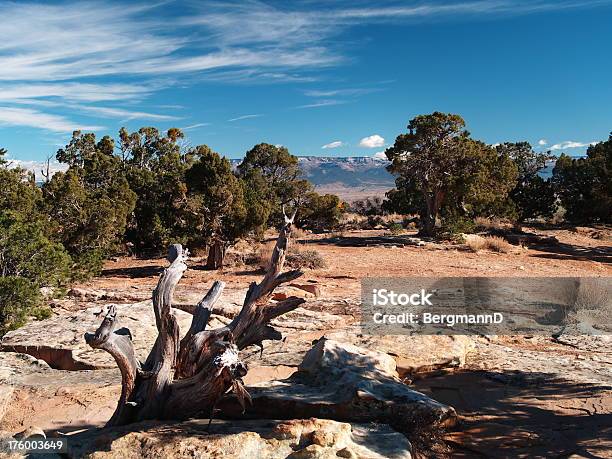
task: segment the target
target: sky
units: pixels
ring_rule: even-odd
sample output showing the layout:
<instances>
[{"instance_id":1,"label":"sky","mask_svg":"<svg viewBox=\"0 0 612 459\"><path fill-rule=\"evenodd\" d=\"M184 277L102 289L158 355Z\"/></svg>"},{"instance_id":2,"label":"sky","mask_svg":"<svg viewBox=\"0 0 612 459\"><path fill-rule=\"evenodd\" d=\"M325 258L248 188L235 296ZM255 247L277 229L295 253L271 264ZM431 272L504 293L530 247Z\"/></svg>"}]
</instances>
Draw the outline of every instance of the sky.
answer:
<instances>
[{"instance_id":1,"label":"sky","mask_svg":"<svg viewBox=\"0 0 612 459\"><path fill-rule=\"evenodd\" d=\"M581 155L590 143L606 139L612 128L612 0L511 0L333 1L171 1L127 2L91 1L69 2L0 2L0 147L7 148L14 162L41 161L67 143L73 130L93 131L99 136L116 134L122 125L133 131L143 126L183 128L185 147L206 144L227 157L238 158L259 142L284 145L295 155L338 156L380 156L415 115L439 111L457 113L464 117L471 135L488 143L527 140L539 149Z\"/></svg>"}]
</instances>

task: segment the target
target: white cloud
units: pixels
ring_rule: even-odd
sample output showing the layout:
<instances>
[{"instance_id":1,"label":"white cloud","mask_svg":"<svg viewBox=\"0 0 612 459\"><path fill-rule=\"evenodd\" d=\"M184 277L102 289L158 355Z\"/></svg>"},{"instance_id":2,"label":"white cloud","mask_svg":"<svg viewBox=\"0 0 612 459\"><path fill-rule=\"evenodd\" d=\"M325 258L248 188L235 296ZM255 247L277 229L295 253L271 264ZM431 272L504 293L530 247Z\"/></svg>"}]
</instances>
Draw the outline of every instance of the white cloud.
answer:
<instances>
[{"instance_id":1,"label":"white cloud","mask_svg":"<svg viewBox=\"0 0 612 459\"><path fill-rule=\"evenodd\" d=\"M549 150L555 151L558 150L578 148L582 148L597 144L598 142L597 141L587 142L588 143L573 141L567 141L552 145Z\"/></svg>"},{"instance_id":2,"label":"white cloud","mask_svg":"<svg viewBox=\"0 0 612 459\"><path fill-rule=\"evenodd\" d=\"M366 148L377 148L381 147L385 145L385 139L381 136L377 134L375 134L370 136L362 138L359 144L359 146Z\"/></svg>"},{"instance_id":3,"label":"white cloud","mask_svg":"<svg viewBox=\"0 0 612 459\"><path fill-rule=\"evenodd\" d=\"M544 146L548 145L548 141L545 139L539 139L541 140L537 140L539 141L537 142L539 146Z\"/></svg>"},{"instance_id":4,"label":"white cloud","mask_svg":"<svg viewBox=\"0 0 612 459\"><path fill-rule=\"evenodd\" d=\"M322 146L321 148L324 149L331 149L338 148L344 145L345 144L341 141L333 141Z\"/></svg>"},{"instance_id":5,"label":"white cloud","mask_svg":"<svg viewBox=\"0 0 612 459\"><path fill-rule=\"evenodd\" d=\"M44 113L31 109L26 108L4 107L0 107L0 124L11 126L21 126L32 127L57 132L70 132L76 130L80 130L91 131L105 128L97 126L82 125L74 122L60 115Z\"/></svg>"},{"instance_id":6,"label":"white cloud","mask_svg":"<svg viewBox=\"0 0 612 459\"><path fill-rule=\"evenodd\" d=\"M247 114L249 115L244 115L233 118L226 120L229 122L233 122L246 119L257 118L263 116L262 114Z\"/></svg>"},{"instance_id":7,"label":"white cloud","mask_svg":"<svg viewBox=\"0 0 612 459\"><path fill-rule=\"evenodd\" d=\"M386 160L388 159L386 155L384 150L377 152L373 154L373 157L377 159L382 159Z\"/></svg>"}]
</instances>

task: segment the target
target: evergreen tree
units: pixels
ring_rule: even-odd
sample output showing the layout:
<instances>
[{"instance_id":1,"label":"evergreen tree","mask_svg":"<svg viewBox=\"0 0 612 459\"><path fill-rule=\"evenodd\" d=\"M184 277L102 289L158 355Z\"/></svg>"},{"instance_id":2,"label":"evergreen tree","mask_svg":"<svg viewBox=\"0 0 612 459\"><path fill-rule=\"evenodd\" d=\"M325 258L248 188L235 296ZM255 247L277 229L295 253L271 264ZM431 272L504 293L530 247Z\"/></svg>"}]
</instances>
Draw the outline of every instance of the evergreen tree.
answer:
<instances>
[{"instance_id":1,"label":"evergreen tree","mask_svg":"<svg viewBox=\"0 0 612 459\"><path fill-rule=\"evenodd\" d=\"M114 143L108 136L97 142L94 134L75 131L69 145L57 151L57 159L69 165L68 171L56 173L43 187L45 214L50 233L53 239L59 240L73 257L83 271L84 277L99 272L104 257L117 250L125 232L128 218L133 211L137 196L130 188L118 157L114 155Z\"/></svg>"}]
</instances>

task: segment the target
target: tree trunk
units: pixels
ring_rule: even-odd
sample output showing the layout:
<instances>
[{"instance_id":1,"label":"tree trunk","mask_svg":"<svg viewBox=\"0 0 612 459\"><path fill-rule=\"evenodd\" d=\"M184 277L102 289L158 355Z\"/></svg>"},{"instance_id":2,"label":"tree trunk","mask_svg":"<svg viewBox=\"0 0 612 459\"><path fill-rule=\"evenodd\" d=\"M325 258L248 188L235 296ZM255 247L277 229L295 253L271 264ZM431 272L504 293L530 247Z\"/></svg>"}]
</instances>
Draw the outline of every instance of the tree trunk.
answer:
<instances>
[{"instance_id":1,"label":"tree trunk","mask_svg":"<svg viewBox=\"0 0 612 459\"><path fill-rule=\"evenodd\" d=\"M146 419L184 419L198 415L210 416L219 400L229 391L234 392L242 405L251 400L240 379L249 371L246 364L241 361L239 351L251 345L263 346L263 340L279 340L283 335L268 324L271 320L296 308L306 300L293 296L278 302L271 300L274 289L284 283L293 281L303 274L299 269L281 273L295 214L291 218L285 217L285 224L280 233L271 257L270 267L259 284L253 282L248 289L242 309L229 325L212 330L206 330L213 306L223 292L224 282L216 281L195 309L191 325L183 338L179 340L180 330L171 306L174 290L186 269L187 252L179 245L171 246L168 259L172 263L161 276L153 294L153 304L158 332L158 337L146 360L142 363L136 359L131 334L126 328L116 329L116 309L111 305L102 323L95 333L86 333L85 340L92 348L107 350L114 358L122 374L122 389L116 410L107 425L122 425Z\"/></svg>"},{"instance_id":2,"label":"tree trunk","mask_svg":"<svg viewBox=\"0 0 612 459\"><path fill-rule=\"evenodd\" d=\"M422 236L430 237L435 235L438 216L445 194L442 190L438 190L432 193L425 193L426 208L425 213L422 219L422 226L419 233Z\"/></svg>"},{"instance_id":3,"label":"tree trunk","mask_svg":"<svg viewBox=\"0 0 612 459\"><path fill-rule=\"evenodd\" d=\"M209 249L206 265L206 269L213 270L221 269L223 266L223 262L225 254L225 246L223 242L217 239Z\"/></svg>"},{"instance_id":4,"label":"tree trunk","mask_svg":"<svg viewBox=\"0 0 612 459\"><path fill-rule=\"evenodd\" d=\"M428 193L425 193L425 197L426 205L425 214L422 219L422 224L419 233L421 236L430 237L434 235L436 226L437 212L434 205L434 197Z\"/></svg>"}]
</instances>

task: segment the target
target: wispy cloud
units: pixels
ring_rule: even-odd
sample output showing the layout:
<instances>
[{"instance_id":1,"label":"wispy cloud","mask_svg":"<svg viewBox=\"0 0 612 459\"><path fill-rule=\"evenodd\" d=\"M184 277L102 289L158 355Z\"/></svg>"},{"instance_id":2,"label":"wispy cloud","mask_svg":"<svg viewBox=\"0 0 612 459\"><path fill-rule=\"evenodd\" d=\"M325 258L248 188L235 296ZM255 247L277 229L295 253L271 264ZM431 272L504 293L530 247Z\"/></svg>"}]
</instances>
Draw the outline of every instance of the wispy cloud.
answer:
<instances>
[{"instance_id":1,"label":"wispy cloud","mask_svg":"<svg viewBox=\"0 0 612 459\"><path fill-rule=\"evenodd\" d=\"M307 104L297 106L298 109L313 108L329 106L339 105L348 103L348 101L342 100L331 99L329 100L322 100Z\"/></svg>"},{"instance_id":2,"label":"wispy cloud","mask_svg":"<svg viewBox=\"0 0 612 459\"><path fill-rule=\"evenodd\" d=\"M341 141L333 141L322 146L321 148L324 149L331 149L338 148L344 145L345 144Z\"/></svg>"},{"instance_id":3,"label":"wispy cloud","mask_svg":"<svg viewBox=\"0 0 612 459\"><path fill-rule=\"evenodd\" d=\"M376 148L381 147L385 145L385 139L381 136L377 134L373 134L375 135L368 136L361 139L359 145L360 147L369 148Z\"/></svg>"},{"instance_id":4,"label":"wispy cloud","mask_svg":"<svg viewBox=\"0 0 612 459\"><path fill-rule=\"evenodd\" d=\"M545 139L541 139L539 140L538 140L537 144L542 147L548 145L548 141Z\"/></svg>"},{"instance_id":5,"label":"wispy cloud","mask_svg":"<svg viewBox=\"0 0 612 459\"><path fill-rule=\"evenodd\" d=\"M144 3L128 6L120 3L99 1L65 2L54 4L11 2L0 2L0 16L4 19L0 34L0 52L3 64L0 68L0 81L62 81L94 76L151 75L168 75L176 73L197 72L212 76L220 71L250 70L253 76L276 75L298 78L302 75L286 71L317 68L340 63L346 59L345 51L337 40L330 40L352 27L374 22L392 22L445 17L523 14L559 9L577 8L609 4L610 0L523 0L469 1L440 3L431 1L409 6L399 6L394 2L382 1L376 7L356 8L345 2L338 2L331 6L320 2L288 3L275 7L259 1L210 1L183 5L178 15L162 15L168 3Z\"/></svg>"},{"instance_id":6,"label":"wispy cloud","mask_svg":"<svg viewBox=\"0 0 612 459\"><path fill-rule=\"evenodd\" d=\"M305 95L310 97L323 98L341 96L355 96L367 94L382 91L382 88L346 88L342 89L315 90L308 90L304 92Z\"/></svg>"},{"instance_id":7,"label":"wispy cloud","mask_svg":"<svg viewBox=\"0 0 612 459\"><path fill-rule=\"evenodd\" d=\"M229 122L234 122L236 121L248 119L261 117L264 115L262 114L246 114L248 115L244 115L233 118L226 120Z\"/></svg>"},{"instance_id":8,"label":"wispy cloud","mask_svg":"<svg viewBox=\"0 0 612 459\"><path fill-rule=\"evenodd\" d=\"M554 151L566 149L582 148L597 144L597 141L588 142L567 141L551 145L550 150Z\"/></svg>"},{"instance_id":9,"label":"wispy cloud","mask_svg":"<svg viewBox=\"0 0 612 459\"><path fill-rule=\"evenodd\" d=\"M136 84L118 84L114 83L98 84L71 82L61 82L57 83L31 84L3 84L0 88L0 101L7 102L16 102L33 99L58 99L75 102L92 102L121 101L137 99L148 96L155 88Z\"/></svg>"},{"instance_id":10,"label":"wispy cloud","mask_svg":"<svg viewBox=\"0 0 612 459\"><path fill-rule=\"evenodd\" d=\"M401 5L394 1L381 1L374 6L360 7L346 1L330 3L318 1L278 3L274 6L255 0L241 0L190 2L177 8L178 2L152 2L129 5L111 0L65 1L56 3L0 1L0 61L0 101L4 105L2 122L32 126L37 120L41 129L61 131L76 123L68 119L84 114L123 119L145 118L156 120L176 119L172 115L152 113L126 104L137 104L186 75L219 80L242 81L311 81L315 71L348 61L351 57L342 39L347 30L367 24L406 23L413 20L522 14L611 4L612 0L502 0L426 1L413 5ZM364 88L310 90L307 95L318 100L298 108L321 107L346 103L345 98L373 91ZM63 115L49 112L53 104L60 104ZM256 115L245 115L231 120L251 118ZM172 9L173 15L165 14L167 9Z\"/></svg>"},{"instance_id":11,"label":"wispy cloud","mask_svg":"<svg viewBox=\"0 0 612 459\"><path fill-rule=\"evenodd\" d=\"M57 132L70 132L74 130L93 130L104 129L103 127L92 125L82 125L72 121L60 115L43 113L36 110L27 108L5 107L0 107L0 125L32 127Z\"/></svg>"},{"instance_id":12,"label":"wispy cloud","mask_svg":"<svg viewBox=\"0 0 612 459\"><path fill-rule=\"evenodd\" d=\"M119 118L125 121L136 119L147 119L160 121L175 120L179 119L181 117L137 111L128 110L120 108L105 107L97 106L89 106L80 105L70 107L82 112L95 114L105 118Z\"/></svg>"},{"instance_id":13,"label":"wispy cloud","mask_svg":"<svg viewBox=\"0 0 612 459\"><path fill-rule=\"evenodd\" d=\"M194 124L187 126L181 128L183 131L196 129L200 127L210 126L210 123L197 123L195 124Z\"/></svg>"}]
</instances>

